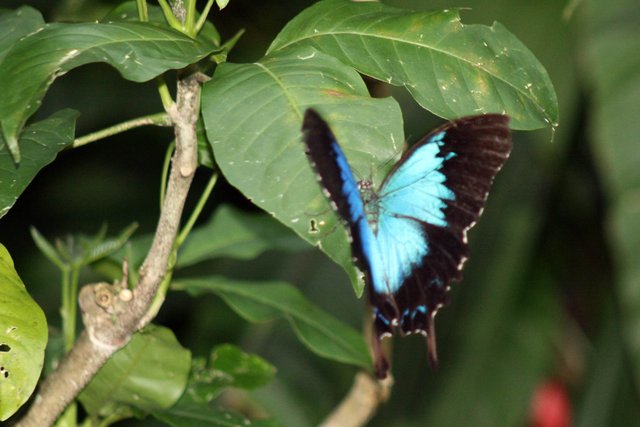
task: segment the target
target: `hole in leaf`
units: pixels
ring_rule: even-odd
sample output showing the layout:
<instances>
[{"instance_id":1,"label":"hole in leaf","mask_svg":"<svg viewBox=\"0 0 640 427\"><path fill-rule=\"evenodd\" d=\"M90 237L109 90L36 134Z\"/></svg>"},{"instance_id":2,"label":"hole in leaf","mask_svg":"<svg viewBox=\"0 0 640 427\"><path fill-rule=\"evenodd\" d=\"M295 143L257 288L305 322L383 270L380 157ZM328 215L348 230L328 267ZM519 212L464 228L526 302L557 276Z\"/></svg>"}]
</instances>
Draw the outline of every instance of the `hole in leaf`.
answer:
<instances>
[{"instance_id":1,"label":"hole in leaf","mask_svg":"<svg viewBox=\"0 0 640 427\"><path fill-rule=\"evenodd\" d=\"M7 352L11 351L11 347L9 345L5 344L0 344L0 352Z\"/></svg>"},{"instance_id":2,"label":"hole in leaf","mask_svg":"<svg viewBox=\"0 0 640 427\"><path fill-rule=\"evenodd\" d=\"M6 370L5 370L4 366L0 366L0 374L4 376L4 378L8 378L9 376L9 372Z\"/></svg>"}]
</instances>

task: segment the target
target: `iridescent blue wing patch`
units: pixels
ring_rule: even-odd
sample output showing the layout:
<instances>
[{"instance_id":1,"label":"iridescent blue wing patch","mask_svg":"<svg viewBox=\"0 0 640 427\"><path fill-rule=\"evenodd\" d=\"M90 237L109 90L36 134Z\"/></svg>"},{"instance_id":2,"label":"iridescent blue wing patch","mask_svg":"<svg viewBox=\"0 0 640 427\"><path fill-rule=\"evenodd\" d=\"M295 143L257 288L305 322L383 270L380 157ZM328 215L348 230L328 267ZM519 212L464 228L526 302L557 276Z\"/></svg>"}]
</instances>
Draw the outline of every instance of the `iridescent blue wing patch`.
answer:
<instances>
[{"instance_id":1,"label":"iridescent blue wing patch","mask_svg":"<svg viewBox=\"0 0 640 427\"><path fill-rule=\"evenodd\" d=\"M437 310L448 302L447 293L450 281L462 279L461 269L468 255L466 234L481 214L493 179L508 157L511 147L507 116L494 114L469 117L450 122L433 131L407 151L386 177L378 191L374 191L369 181L356 182L344 155L327 124L314 110L306 110L303 126L307 154L325 192L350 232L353 256L357 266L364 274L374 317L374 354L377 376L385 378L389 365L380 347L380 340L395 333L406 334L419 333L426 336L430 360L435 366L437 359L434 320Z\"/></svg>"}]
</instances>

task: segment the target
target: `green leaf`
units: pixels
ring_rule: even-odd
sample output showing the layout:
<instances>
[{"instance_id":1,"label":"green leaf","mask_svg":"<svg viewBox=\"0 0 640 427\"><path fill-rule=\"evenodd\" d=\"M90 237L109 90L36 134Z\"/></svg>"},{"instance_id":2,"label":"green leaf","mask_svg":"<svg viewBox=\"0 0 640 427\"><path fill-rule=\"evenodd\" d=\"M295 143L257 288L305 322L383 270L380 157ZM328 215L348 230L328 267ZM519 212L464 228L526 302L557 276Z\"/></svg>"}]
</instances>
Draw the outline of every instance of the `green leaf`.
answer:
<instances>
[{"instance_id":1,"label":"green leaf","mask_svg":"<svg viewBox=\"0 0 640 427\"><path fill-rule=\"evenodd\" d=\"M300 340L313 352L325 358L366 368L372 367L369 352L361 334L326 313L311 303L294 287L286 283L272 282L257 284L244 282L221 277L208 277L204 278L184 280L173 284L174 289L185 290L193 294L211 292L218 295L241 316L250 322L265 322L282 316L289 321Z\"/></svg>"},{"instance_id":2,"label":"green leaf","mask_svg":"<svg viewBox=\"0 0 640 427\"><path fill-rule=\"evenodd\" d=\"M214 408L210 406L190 403L188 404L177 405L164 412L155 411L151 414L159 420L173 427L223 427L242 426L265 427L277 427L281 425L273 420L251 420L239 414Z\"/></svg>"},{"instance_id":3,"label":"green leaf","mask_svg":"<svg viewBox=\"0 0 640 427\"><path fill-rule=\"evenodd\" d=\"M228 5L229 1L230 0L216 0L216 3L221 11L223 9Z\"/></svg>"},{"instance_id":4,"label":"green leaf","mask_svg":"<svg viewBox=\"0 0 640 427\"><path fill-rule=\"evenodd\" d=\"M249 390L260 387L271 381L275 373L275 368L259 356L248 354L232 344L224 344L214 347L207 362L203 358L193 359L190 378L184 393L178 402L170 408L164 411L153 411L152 415L158 419L170 425L183 426L223 426L242 425L275 426L280 425L270 420L249 420L237 414L215 408L211 403L226 387L234 387Z\"/></svg>"},{"instance_id":5,"label":"green leaf","mask_svg":"<svg viewBox=\"0 0 640 427\"><path fill-rule=\"evenodd\" d=\"M36 246L40 251L49 261L55 265L62 271L66 271L69 267L66 259L63 259L56 249L33 225L30 229L30 233L34 242Z\"/></svg>"},{"instance_id":6,"label":"green leaf","mask_svg":"<svg viewBox=\"0 0 640 427\"><path fill-rule=\"evenodd\" d=\"M285 227L265 214L249 213L224 205L219 207L208 222L200 226L195 227L179 250L176 268L184 268L208 260L219 258L226 258L246 260L255 258L267 251L272 250L291 252L297 252L310 249L309 245L293 234ZM129 265L136 269L141 265L151 244L153 236L149 234L137 237L130 240L125 248L109 257L109 264L113 264L115 271L119 274L123 256L127 258Z\"/></svg>"},{"instance_id":7,"label":"green leaf","mask_svg":"<svg viewBox=\"0 0 640 427\"><path fill-rule=\"evenodd\" d=\"M101 21L103 22L116 21L121 21L138 22L139 19L136 0L122 3L109 12ZM219 48L220 45L220 36L217 30L210 21L206 21L197 38ZM167 29L170 27L166 20L161 7L154 5L148 4L147 7L149 22L152 23L165 25ZM200 16L197 13L196 19Z\"/></svg>"},{"instance_id":8,"label":"green leaf","mask_svg":"<svg viewBox=\"0 0 640 427\"><path fill-rule=\"evenodd\" d=\"M310 247L278 222L263 214L248 213L224 204L217 209L209 222L195 229L191 233L180 250L177 263L177 267L185 267L209 259L223 257L239 259L253 259L268 250L301 251Z\"/></svg>"},{"instance_id":9,"label":"green leaf","mask_svg":"<svg viewBox=\"0 0 640 427\"><path fill-rule=\"evenodd\" d=\"M20 160L17 137L27 119L36 111L49 87L57 77L81 65L97 62L105 62L117 69L125 79L137 82L147 81L170 69L179 69L199 60L211 52L215 47L192 39L174 30L149 23L131 22L106 23L48 24L40 30L19 40L0 65L0 122L5 140L16 162Z\"/></svg>"},{"instance_id":10,"label":"green leaf","mask_svg":"<svg viewBox=\"0 0 640 427\"><path fill-rule=\"evenodd\" d=\"M336 226L337 220L319 186L304 153L300 128L304 111L309 107L317 108L329 122L354 170L362 176L368 176L374 171L373 181L378 183L390 167L390 160L399 156L404 140L401 111L393 98L371 99L361 77L352 69L334 58L310 48L286 51L280 51L253 64L235 64L225 63L218 67L214 76L203 88L202 109L208 139L212 145L217 164L229 182L255 203L313 244L317 244L347 271L358 295L363 286L353 265L344 228Z\"/></svg>"},{"instance_id":11,"label":"green leaf","mask_svg":"<svg viewBox=\"0 0 640 427\"><path fill-rule=\"evenodd\" d=\"M292 46L312 46L343 61L364 74L394 85L404 86L421 106L439 116L449 119L467 115L489 112L506 112L512 117L511 126L516 129L536 129L550 125L556 127L558 120L558 108L555 92L546 70L524 44L497 21L490 27L483 25L462 25L458 9L427 13L399 9L376 2L356 2L344 0L325 0L315 4L290 21L270 46L268 53Z\"/></svg>"},{"instance_id":12,"label":"green leaf","mask_svg":"<svg viewBox=\"0 0 640 427\"><path fill-rule=\"evenodd\" d=\"M207 362L203 358L193 359L191 373L187 387L177 406L184 405L188 403L205 404L212 402L226 387L233 387L251 390L264 386L272 380L275 374L275 368L261 357L243 352L240 348L230 344L222 344L213 349Z\"/></svg>"},{"instance_id":13,"label":"green leaf","mask_svg":"<svg viewBox=\"0 0 640 427\"><path fill-rule=\"evenodd\" d=\"M212 352L211 357L211 368L225 374L232 379L230 385L236 387L249 390L261 387L269 383L272 379L275 373L275 368L259 356L246 353L236 346L229 344L223 344L215 347Z\"/></svg>"},{"instance_id":14,"label":"green leaf","mask_svg":"<svg viewBox=\"0 0 640 427\"><path fill-rule=\"evenodd\" d=\"M240 29L235 35L226 41L220 48L220 49L212 54L211 57L216 64L220 64L226 62L229 53L235 46L246 30Z\"/></svg>"},{"instance_id":15,"label":"green leaf","mask_svg":"<svg viewBox=\"0 0 640 427\"><path fill-rule=\"evenodd\" d=\"M96 236L92 239L82 236L78 239L81 247L82 247L82 264L87 265L110 255L117 251L124 246L134 232L138 228L138 223L133 223L120 232L119 235L113 238L106 238L106 234L107 228L105 224L104 229L104 234Z\"/></svg>"},{"instance_id":16,"label":"green leaf","mask_svg":"<svg viewBox=\"0 0 640 427\"><path fill-rule=\"evenodd\" d=\"M93 416L106 416L124 406L136 408L145 412L165 409L173 405L181 396L186 386L191 364L191 354L176 339L172 331L166 328L152 325L141 332L135 334L129 343L115 354L100 370L81 394L80 399L87 411Z\"/></svg>"},{"instance_id":17,"label":"green leaf","mask_svg":"<svg viewBox=\"0 0 640 427\"><path fill-rule=\"evenodd\" d=\"M137 4L136 0L126 1L119 4L113 9L108 12L101 20L103 23L116 21L129 22L138 22L140 21L138 13ZM161 7L151 4L147 4L147 10L148 22L158 24L168 24L162 11Z\"/></svg>"},{"instance_id":18,"label":"green leaf","mask_svg":"<svg viewBox=\"0 0 640 427\"><path fill-rule=\"evenodd\" d=\"M201 116L196 123L196 132L198 144L198 164L205 167L212 169L216 169L215 162L212 151L211 146L207 140L203 122Z\"/></svg>"},{"instance_id":19,"label":"green leaf","mask_svg":"<svg viewBox=\"0 0 640 427\"><path fill-rule=\"evenodd\" d=\"M38 381L43 365L45 348L47 343L47 324L44 314L38 305L31 299L15 269L9 251L0 243L0 420L4 421L17 411L28 399L32 393Z\"/></svg>"},{"instance_id":20,"label":"green leaf","mask_svg":"<svg viewBox=\"0 0 640 427\"><path fill-rule=\"evenodd\" d=\"M12 47L20 38L29 34L44 26L45 22L39 11L27 6L23 6L13 11L0 11L0 64L5 56Z\"/></svg>"},{"instance_id":21,"label":"green leaf","mask_svg":"<svg viewBox=\"0 0 640 427\"><path fill-rule=\"evenodd\" d=\"M137 223L133 223L121 231L118 236L111 238L107 238L107 224L103 225L94 236L87 236L82 234L74 235L68 235L65 240L56 239L55 246L48 242L44 236L39 233L35 227L31 227L31 235L39 250L54 264L61 270L66 270L70 268L79 268L91 264L108 256L120 250L126 243L137 227ZM122 257L118 261L119 266L122 261Z\"/></svg>"},{"instance_id":22,"label":"green leaf","mask_svg":"<svg viewBox=\"0 0 640 427\"><path fill-rule=\"evenodd\" d=\"M42 168L53 161L59 152L73 142L75 131L75 122L78 115L76 111L67 109L57 112L48 118L28 126L22 135L20 142L22 149L22 160L21 164L15 164L2 135L0 135L0 218L6 214L29 184Z\"/></svg>"}]
</instances>

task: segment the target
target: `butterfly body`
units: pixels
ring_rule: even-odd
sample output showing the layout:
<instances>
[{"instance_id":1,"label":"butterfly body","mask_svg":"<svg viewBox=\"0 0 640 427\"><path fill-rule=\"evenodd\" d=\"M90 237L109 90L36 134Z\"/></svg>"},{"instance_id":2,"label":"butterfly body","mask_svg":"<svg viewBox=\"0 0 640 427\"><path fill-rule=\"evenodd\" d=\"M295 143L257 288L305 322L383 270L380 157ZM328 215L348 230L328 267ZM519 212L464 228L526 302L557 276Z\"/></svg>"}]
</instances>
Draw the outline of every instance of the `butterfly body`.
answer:
<instances>
[{"instance_id":1,"label":"butterfly body","mask_svg":"<svg viewBox=\"0 0 640 427\"><path fill-rule=\"evenodd\" d=\"M447 292L451 281L462 279L461 269L468 255L466 233L480 215L493 179L507 158L511 147L507 116L496 114L470 117L447 123L429 134L406 152L387 175L377 191L370 180L356 181L345 156L328 125L315 110L306 111L303 127L307 155L327 196L349 230L354 262L363 273L373 311L374 335L374 356L378 377L385 377L389 366L380 347L380 340L397 332L402 335L418 333L426 336L430 359L433 365L437 362L434 319L437 310L448 302Z\"/></svg>"}]
</instances>

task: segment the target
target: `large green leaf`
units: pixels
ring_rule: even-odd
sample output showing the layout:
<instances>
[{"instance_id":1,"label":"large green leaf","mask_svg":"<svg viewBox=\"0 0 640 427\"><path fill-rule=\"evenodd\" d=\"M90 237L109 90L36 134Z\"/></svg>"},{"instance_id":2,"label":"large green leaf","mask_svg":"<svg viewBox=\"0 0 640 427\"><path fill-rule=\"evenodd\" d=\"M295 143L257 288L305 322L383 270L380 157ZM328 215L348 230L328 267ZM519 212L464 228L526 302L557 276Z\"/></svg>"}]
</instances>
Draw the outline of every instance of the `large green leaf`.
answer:
<instances>
[{"instance_id":1,"label":"large green leaf","mask_svg":"<svg viewBox=\"0 0 640 427\"><path fill-rule=\"evenodd\" d=\"M27 127L21 137L20 142L22 149L22 160L19 164L15 164L2 135L0 135L0 218L5 215L14 204L16 200L42 168L53 161L59 152L73 142L75 131L75 122L78 115L76 111L67 109L56 113L47 119L35 123Z\"/></svg>"},{"instance_id":2,"label":"large green leaf","mask_svg":"<svg viewBox=\"0 0 640 427\"><path fill-rule=\"evenodd\" d=\"M43 366L44 352L47 341L47 324L44 314L40 308L31 298L27 292L24 285L14 268L13 262L6 248L0 243L0 420L4 420L16 412L28 399L36 386Z\"/></svg>"},{"instance_id":3,"label":"large green leaf","mask_svg":"<svg viewBox=\"0 0 640 427\"><path fill-rule=\"evenodd\" d=\"M275 368L259 356L248 354L244 352L239 348L230 344L224 344L215 347L211 355L211 368L223 373L232 379L231 385L235 387L246 389L254 389L267 384L273 377L275 373Z\"/></svg>"},{"instance_id":4,"label":"large green leaf","mask_svg":"<svg viewBox=\"0 0 640 427\"><path fill-rule=\"evenodd\" d=\"M225 205L218 208L210 221L192 231L179 252L177 267L185 267L209 259L220 257L226 257L238 259L251 259L268 250L300 251L310 247L294 234L290 230L266 215L246 212Z\"/></svg>"},{"instance_id":5,"label":"large green leaf","mask_svg":"<svg viewBox=\"0 0 640 427\"><path fill-rule=\"evenodd\" d=\"M252 390L268 384L274 377L276 370L272 365L259 356L246 353L239 348L231 344L220 344L213 349L208 360L201 358L194 359L188 384L183 395L175 406L183 406L187 404L207 404L213 401L225 388L232 387L248 390Z\"/></svg>"},{"instance_id":6,"label":"large green leaf","mask_svg":"<svg viewBox=\"0 0 640 427\"><path fill-rule=\"evenodd\" d=\"M45 25L42 15L36 10L28 6L24 6L12 11L0 11L0 63L16 41L41 27Z\"/></svg>"},{"instance_id":7,"label":"large green leaf","mask_svg":"<svg viewBox=\"0 0 640 427\"><path fill-rule=\"evenodd\" d=\"M314 353L326 358L370 369L371 362L368 350L360 334L312 304L294 287L285 283L268 283L256 284L220 277L208 277L204 278L183 280L173 285L174 289L185 290L193 294L208 292L216 293L241 316L251 322L263 322L283 316L290 322L299 338Z\"/></svg>"},{"instance_id":8,"label":"large green leaf","mask_svg":"<svg viewBox=\"0 0 640 427\"><path fill-rule=\"evenodd\" d=\"M223 204L215 212L209 221L193 229L184 243L179 250L176 265L177 269L191 266L197 263L218 258L225 258L245 260L253 259L270 250L277 250L287 252L297 252L310 249L309 245L277 221L263 213L249 213ZM106 274L120 277L122 260L125 256L130 264L135 270L141 265L151 244L153 236L149 234L131 239L124 248L109 257L108 261L96 266Z\"/></svg>"},{"instance_id":9,"label":"large green leaf","mask_svg":"<svg viewBox=\"0 0 640 427\"><path fill-rule=\"evenodd\" d=\"M303 151L300 128L304 112L309 106L318 109L330 123L354 170L364 177L375 171L374 182L388 170L389 160L399 155L404 141L401 112L393 98L371 99L364 83L356 72L336 59L310 48L280 51L253 64L222 64L203 89L202 102L203 115L208 139L212 145L217 163L227 179L250 199L307 240L320 246L348 272L358 293L363 289L357 282L357 274L352 263L343 227L336 228L336 219L318 185Z\"/></svg>"},{"instance_id":10,"label":"large green leaf","mask_svg":"<svg viewBox=\"0 0 640 427\"><path fill-rule=\"evenodd\" d=\"M191 356L190 351L182 347L175 337L172 331L166 328L152 325L141 332L134 335L130 342L113 356L100 370L81 394L80 399L87 411L94 416L100 415L105 416L124 407L132 407L146 412L165 409L173 405L181 396L186 386L191 364Z\"/></svg>"},{"instance_id":11,"label":"large green leaf","mask_svg":"<svg viewBox=\"0 0 640 427\"><path fill-rule=\"evenodd\" d=\"M0 66L0 124L6 141L14 158L19 161L18 135L27 119L37 110L48 88L55 79L74 68L88 63L105 62L117 69L125 79L137 82L147 81L170 69L179 69L199 60L212 51L215 47L192 39L177 31L149 23L125 22L104 23L48 24L41 29L19 40L9 52Z\"/></svg>"},{"instance_id":12,"label":"large green leaf","mask_svg":"<svg viewBox=\"0 0 640 427\"><path fill-rule=\"evenodd\" d=\"M170 425L181 426L226 426L239 425L278 426L272 420L249 420L237 414L216 408L211 402L227 387L232 387L250 390L264 385L271 381L275 373L274 367L259 356L248 354L232 344L222 344L214 348L207 362L203 359L194 359L192 366L191 373L187 387L182 397L176 404L164 411L153 411L152 415Z\"/></svg>"},{"instance_id":13,"label":"large green leaf","mask_svg":"<svg viewBox=\"0 0 640 427\"><path fill-rule=\"evenodd\" d=\"M336 57L365 74L392 84L405 86L420 105L437 115L450 119L462 116L487 112L506 112L512 117L511 126L516 129L535 129L550 125L556 127L558 120L558 110L555 92L546 70L524 44L497 22L490 27L483 25L462 25L457 9L430 13L410 11L387 6L377 2L356 2L344 0L324 0L307 9L290 22L277 37L269 48L270 53L290 46L309 45Z\"/></svg>"}]
</instances>

